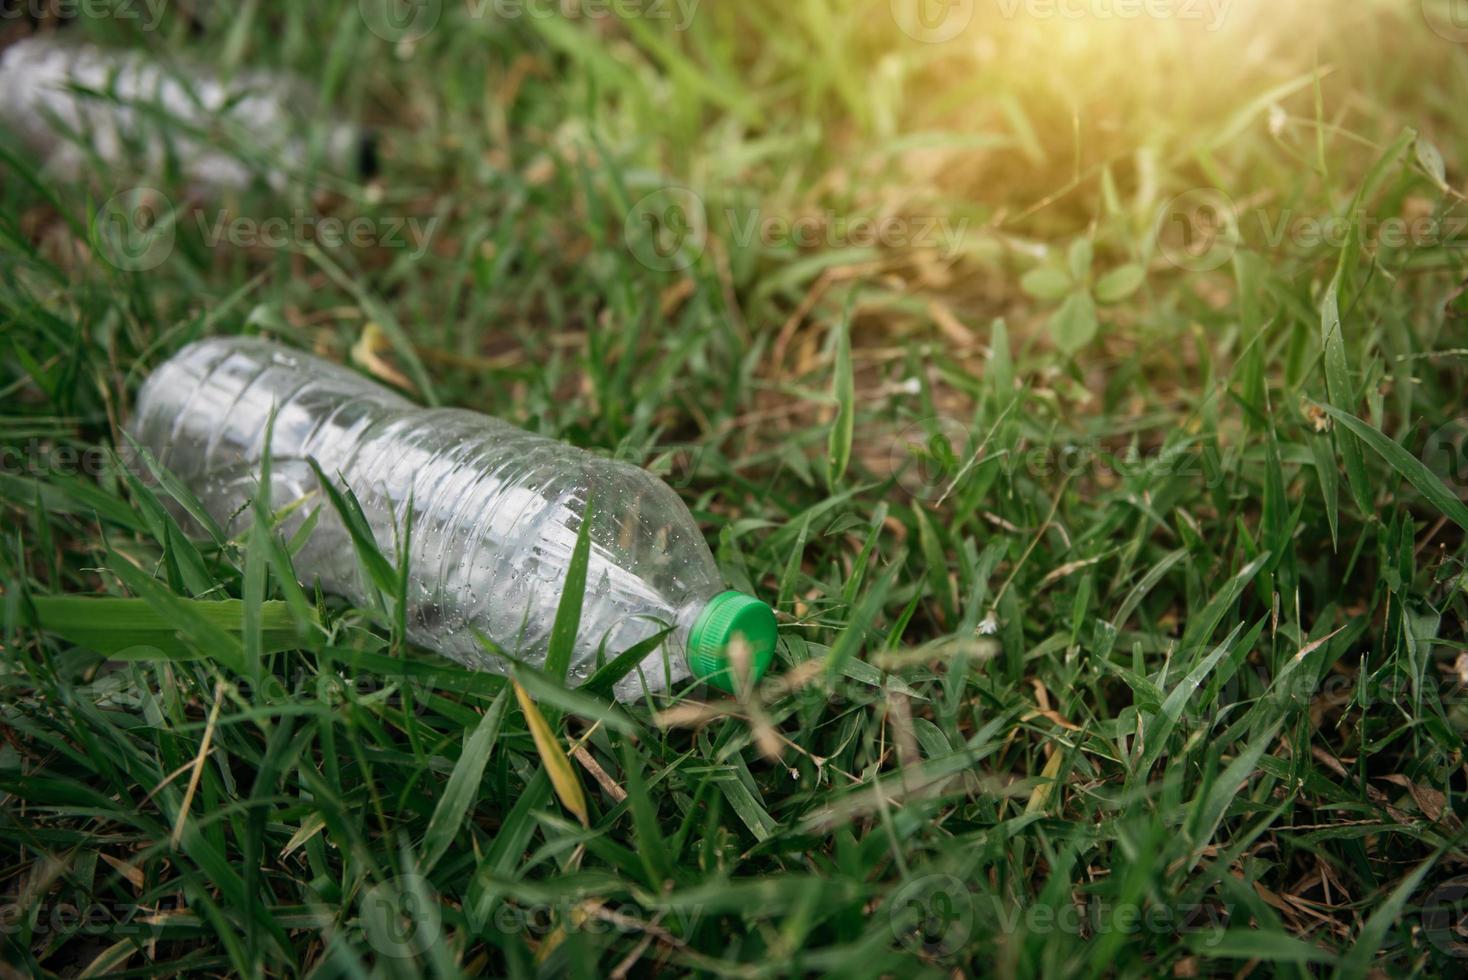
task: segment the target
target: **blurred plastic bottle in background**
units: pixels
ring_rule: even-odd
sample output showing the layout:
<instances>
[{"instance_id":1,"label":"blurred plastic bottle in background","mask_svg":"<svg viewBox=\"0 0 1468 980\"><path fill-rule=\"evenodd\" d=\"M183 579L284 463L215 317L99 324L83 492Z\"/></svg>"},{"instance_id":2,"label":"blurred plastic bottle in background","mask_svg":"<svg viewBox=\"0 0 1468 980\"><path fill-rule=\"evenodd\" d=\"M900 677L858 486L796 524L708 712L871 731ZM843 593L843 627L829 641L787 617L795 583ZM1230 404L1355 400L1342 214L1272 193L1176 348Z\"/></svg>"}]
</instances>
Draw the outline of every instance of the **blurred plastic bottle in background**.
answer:
<instances>
[{"instance_id":1,"label":"blurred plastic bottle in background","mask_svg":"<svg viewBox=\"0 0 1468 980\"><path fill-rule=\"evenodd\" d=\"M51 33L20 39L0 53L0 123L20 136L44 160L53 177L73 179L86 172L90 155L115 168L135 164L156 173L172 158L188 183L202 190L244 189L260 174L277 191L308 171L315 159L330 173L345 177L371 177L377 166L375 138L354 125L339 121L303 120L299 114L316 106L320 100L305 83L279 73L239 72L226 79L204 70L164 67L140 51L107 49L61 40ZM314 148L306 134L315 133L320 145Z\"/></svg>"},{"instance_id":2,"label":"blurred plastic bottle in background","mask_svg":"<svg viewBox=\"0 0 1468 980\"><path fill-rule=\"evenodd\" d=\"M381 551L391 557L410 508L408 629L411 640L474 668L503 672L507 666L478 640L481 634L518 659L543 664L578 534L592 499L587 592L569 674L577 681L588 679L599 663L670 627L671 635L615 691L622 700L665 689L693 674L729 691L767 671L776 646L776 619L759 599L725 589L712 555L685 504L667 485L639 467L606 459L468 410L425 409L341 366L258 339L226 338L196 342L156 369L143 388L130 427L130 436L185 482L219 524L238 530L256 490L267 427L273 411L271 503L276 512L305 499L287 521L288 534L319 508L318 522L295 562L300 576L361 605L372 600L349 534L320 490L310 459L357 496Z\"/></svg>"}]
</instances>

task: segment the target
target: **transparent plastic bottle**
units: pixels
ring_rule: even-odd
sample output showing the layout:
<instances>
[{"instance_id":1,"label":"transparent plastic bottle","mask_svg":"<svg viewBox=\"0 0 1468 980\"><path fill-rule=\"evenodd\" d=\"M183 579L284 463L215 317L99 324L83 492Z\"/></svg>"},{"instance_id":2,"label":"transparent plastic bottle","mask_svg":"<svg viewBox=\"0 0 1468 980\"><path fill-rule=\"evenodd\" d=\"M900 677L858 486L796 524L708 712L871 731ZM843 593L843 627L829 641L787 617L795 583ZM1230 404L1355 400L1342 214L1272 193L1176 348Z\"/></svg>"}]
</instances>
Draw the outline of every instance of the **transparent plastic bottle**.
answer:
<instances>
[{"instance_id":1,"label":"transparent plastic bottle","mask_svg":"<svg viewBox=\"0 0 1468 980\"><path fill-rule=\"evenodd\" d=\"M234 133L240 145L261 158L267 183L279 190L313 162L302 111L320 101L304 82L282 73L239 72L228 78L196 66L167 67L139 51L109 49L38 35L10 44L0 55L0 121L43 156L54 175L70 179L86 172L90 154L112 167L137 163L149 171L159 171L172 154L188 182L204 190L243 189L255 180L256 169L236 155L216 148L219 131ZM340 176L371 176L377 168L375 138L348 122L323 120L311 123L322 135L321 162Z\"/></svg>"},{"instance_id":2,"label":"transparent plastic bottle","mask_svg":"<svg viewBox=\"0 0 1468 980\"><path fill-rule=\"evenodd\" d=\"M129 434L188 486L218 523L236 532L247 522L273 411L271 503L276 512L302 501L289 518L288 532L318 509L317 524L295 561L301 578L362 605L371 599L349 535L323 494L309 459L357 496L383 554L393 556L411 502L408 627L411 640L473 668L503 672L507 665L478 641L478 632L518 659L542 664L578 533L591 497L590 560L581 623L570 670L576 682L590 677L598 663L671 626L674 632L615 691L623 700L671 686L693 674L730 691L742 676L760 677L773 659L777 624L770 608L755 598L725 589L715 562L688 509L669 487L646 471L531 433L484 415L457 409L426 409L341 366L256 338L219 338L194 343L155 370L139 395Z\"/></svg>"}]
</instances>

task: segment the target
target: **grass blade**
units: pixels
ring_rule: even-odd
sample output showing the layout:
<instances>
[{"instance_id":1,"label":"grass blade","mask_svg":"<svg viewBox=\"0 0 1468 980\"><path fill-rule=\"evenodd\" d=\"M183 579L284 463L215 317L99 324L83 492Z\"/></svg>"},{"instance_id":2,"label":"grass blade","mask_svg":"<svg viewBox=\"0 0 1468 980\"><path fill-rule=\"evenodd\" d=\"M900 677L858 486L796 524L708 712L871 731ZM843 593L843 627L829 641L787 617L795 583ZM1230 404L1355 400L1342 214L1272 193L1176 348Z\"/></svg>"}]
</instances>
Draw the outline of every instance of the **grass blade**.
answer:
<instances>
[{"instance_id":1,"label":"grass blade","mask_svg":"<svg viewBox=\"0 0 1468 980\"><path fill-rule=\"evenodd\" d=\"M574 653L580 624L589 564L591 530L595 516L595 502L592 496L588 495L582 515L581 523L566 576L565 584L551 633L545 666L545 673L564 684Z\"/></svg>"},{"instance_id":2,"label":"grass blade","mask_svg":"<svg viewBox=\"0 0 1468 980\"><path fill-rule=\"evenodd\" d=\"M145 599L69 596L38 596L31 598L38 628L56 633L75 645L111 656L140 647L154 647L171 657L191 658L197 654L179 642L177 620ZM263 652L270 653L296 648L300 642L293 614L285 602L271 601L260 603L259 624ZM189 609L192 617L228 634L240 634L245 628L243 603L239 600L204 601L178 598L177 602Z\"/></svg>"},{"instance_id":3,"label":"grass blade","mask_svg":"<svg viewBox=\"0 0 1468 980\"><path fill-rule=\"evenodd\" d=\"M595 697L607 697L611 695L617 683L637 668L647 657L661 646L673 631L673 627L669 627L634 645L598 669L579 690L585 694Z\"/></svg>"},{"instance_id":4,"label":"grass blade","mask_svg":"<svg viewBox=\"0 0 1468 980\"><path fill-rule=\"evenodd\" d=\"M1354 416L1329 405L1321 405L1322 409L1380 456L1400 476L1416 487L1432 505L1461 528L1468 530L1468 506L1450 490L1424 462L1380 431Z\"/></svg>"},{"instance_id":5,"label":"grass blade","mask_svg":"<svg viewBox=\"0 0 1468 980\"><path fill-rule=\"evenodd\" d=\"M399 582L398 571L382 554L367 518L356 496L348 486L339 490L314 459L308 460L331 504L351 538L359 560L371 583L381 593L388 596L397 596Z\"/></svg>"},{"instance_id":6,"label":"grass blade","mask_svg":"<svg viewBox=\"0 0 1468 980\"><path fill-rule=\"evenodd\" d=\"M1328 395L1332 406L1341 410L1353 409L1356 399L1354 387L1351 383L1345 346L1342 334L1342 323L1339 305L1339 295L1345 269L1344 256L1321 302L1321 341L1324 351L1324 363ZM1370 492L1360 447L1354 437L1346 433L1338 433L1338 443L1354 500L1362 513L1371 513Z\"/></svg>"},{"instance_id":7,"label":"grass blade","mask_svg":"<svg viewBox=\"0 0 1468 980\"><path fill-rule=\"evenodd\" d=\"M512 669L513 680L535 698L537 704L549 704L557 708L557 713L568 713L598 723L611 730L626 734L636 734L639 729L625 711L585 692L584 688L570 689L525 665L515 665Z\"/></svg>"},{"instance_id":8,"label":"grass blade","mask_svg":"<svg viewBox=\"0 0 1468 980\"><path fill-rule=\"evenodd\" d=\"M657 817L657 811L649 793L643 771L643 762L632 745L624 743L622 753L628 803L636 832L637 850L650 881L660 892L665 882L674 878L674 864L666 849L665 837Z\"/></svg>"},{"instance_id":9,"label":"grass blade","mask_svg":"<svg viewBox=\"0 0 1468 980\"><path fill-rule=\"evenodd\" d=\"M854 437L855 411L855 395L850 336L851 310L855 295L854 291L846 311L836 329L836 345L832 396L838 409L828 437L827 458L828 486L834 490L844 477L850 462Z\"/></svg>"},{"instance_id":10,"label":"grass blade","mask_svg":"<svg viewBox=\"0 0 1468 980\"><path fill-rule=\"evenodd\" d=\"M473 731L465 738L462 750L429 822L422 846L422 873L427 874L436 866L453 842L466 815L472 807L491 753L499 734L508 702L508 690L502 689Z\"/></svg>"}]
</instances>

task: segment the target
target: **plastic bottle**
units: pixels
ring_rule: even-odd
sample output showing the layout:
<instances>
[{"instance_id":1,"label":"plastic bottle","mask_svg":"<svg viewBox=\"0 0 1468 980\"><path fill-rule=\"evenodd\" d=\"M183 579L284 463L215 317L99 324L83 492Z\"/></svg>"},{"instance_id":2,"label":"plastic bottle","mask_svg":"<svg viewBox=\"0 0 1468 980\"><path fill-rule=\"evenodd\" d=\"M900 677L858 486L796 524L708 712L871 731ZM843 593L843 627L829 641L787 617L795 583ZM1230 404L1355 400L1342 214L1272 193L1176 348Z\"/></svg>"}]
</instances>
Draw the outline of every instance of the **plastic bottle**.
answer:
<instances>
[{"instance_id":1,"label":"plastic bottle","mask_svg":"<svg viewBox=\"0 0 1468 980\"><path fill-rule=\"evenodd\" d=\"M762 675L772 661L777 625L771 608L753 597L726 590L709 549L684 503L667 485L639 467L603 458L475 412L424 408L343 367L259 339L225 338L196 342L159 367L144 384L129 434L189 487L221 526L240 531L257 488L267 424L273 415L271 507L278 512L303 500L288 519L287 534L318 509L317 524L295 561L300 577L362 605L371 599L348 533L322 492L308 458L357 496L383 554L392 557L411 502L408 629L411 640L474 668L504 672L506 664L480 643L476 631L519 660L542 664L588 498L594 498L586 592L570 675L581 682L599 663L670 626L674 632L615 691L625 701L696 675L728 691Z\"/></svg>"},{"instance_id":2,"label":"plastic bottle","mask_svg":"<svg viewBox=\"0 0 1468 980\"><path fill-rule=\"evenodd\" d=\"M281 73L241 72L227 79L196 67L166 67L138 51L106 49L39 34L11 44L0 55L0 121L41 154L55 176L71 180L86 172L89 155L114 168L135 162L150 172L160 171L171 154L188 182L204 190L248 188L258 171L238 156L216 148L218 132L234 133L240 146L260 155L265 180L279 190L312 161L298 110L319 101L305 84ZM329 120L313 124L322 134L321 158L328 169L341 175L371 176L376 168L376 141L353 124Z\"/></svg>"}]
</instances>

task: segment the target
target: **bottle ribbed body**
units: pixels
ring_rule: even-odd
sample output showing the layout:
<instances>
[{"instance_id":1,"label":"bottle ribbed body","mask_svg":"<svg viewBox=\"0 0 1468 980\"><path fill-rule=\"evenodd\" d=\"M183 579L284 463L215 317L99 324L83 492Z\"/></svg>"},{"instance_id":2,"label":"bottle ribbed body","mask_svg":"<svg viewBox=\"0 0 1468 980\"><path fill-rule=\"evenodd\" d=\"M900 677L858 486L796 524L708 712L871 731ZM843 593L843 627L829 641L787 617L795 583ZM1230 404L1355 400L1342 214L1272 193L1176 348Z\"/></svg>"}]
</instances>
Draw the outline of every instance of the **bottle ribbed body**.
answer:
<instances>
[{"instance_id":1,"label":"bottle ribbed body","mask_svg":"<svg viewBox=\"0 0 1468 980\"><path fill-rule=\"evenodd\" d=\"M301 112L319 100L302 83L286 76L244 71L226 80L198 67L165 67L137 51L107 49L36 35L11 44L0 55L0 121L45 155L47 164L60 175L72 178L87 171L90 153L112 166L141 162L149 171L159 170L171 154L190 183L205 188L245 188L254 180L255 171L238 157L210 146L218 139L206 136L222 129L233 133L242 145L269 161L265 177L276 189L285 186L292 172L307 167L312 154L302 137ZM317 123L324 135L321 153L327 168L345 175L353 172L371 145L362 132L346 122Z\"/></svg>"},{"instance_id":2,"label":"bottle ribbed body","mask_svg":"<svg viewBox=\"0 0 1468 980\"><path fill-rule=\"evenodd\" d=\"M322 494L309 460L357 496L383 554L396 557L410 513L408 630L411 640L477 669L503 671L504 662L486 651L481 635L522 661L543 663L580 527L592 499L587 587L571 672L577 680L589 676L601 655L609 658L670 625L678 629L642 666L648 689L660 690L688 675L682 652L692 618L723 587L715 563L687 508L671 489L643 469L600 457L481 414L455 409L426 409L340 366L262 340L226 338L195 343L161 366L143 387L130 429L132 437L184 481L218 522L236 531L247 521L273 412L271 506L278 512L299 503L286 522L287 533L318 509L316 525L295 560L301 578L362 605L372 600L348 532ZM618 696L636 696L644 686L635 674L623 683Z\"/></svg>"}]
</instances>

